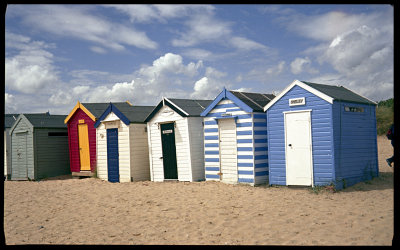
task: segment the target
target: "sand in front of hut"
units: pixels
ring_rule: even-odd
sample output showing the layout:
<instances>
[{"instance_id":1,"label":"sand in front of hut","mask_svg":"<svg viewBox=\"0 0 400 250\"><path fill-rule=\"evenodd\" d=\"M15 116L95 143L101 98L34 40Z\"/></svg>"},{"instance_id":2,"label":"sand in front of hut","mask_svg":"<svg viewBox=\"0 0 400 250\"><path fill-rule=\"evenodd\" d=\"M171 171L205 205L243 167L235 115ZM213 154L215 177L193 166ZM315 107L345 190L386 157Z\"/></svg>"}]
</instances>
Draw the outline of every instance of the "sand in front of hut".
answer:
<instances>
[{"instance_id":1,"label":"sand in front of hut","mask_svg":"<svg viewBox=\"0 0 400 250\"><path fill-rule=\"evenodd\" d=\"M393 149L389 141L380 135L378 142L380 177L348 188L342 191L334 193L327 190L314 190L306 187L300 188L236 185L213 182L168 182L158 183L149 181L124 183L111 183L94 178L71 179L68 175L37 182L21 181L7 181L4 185L4 229L6 244L149 244L254 245L391 245L393 236L393 169L387 166L385 159L392 155Z\"/></svg>"}]
</instances>

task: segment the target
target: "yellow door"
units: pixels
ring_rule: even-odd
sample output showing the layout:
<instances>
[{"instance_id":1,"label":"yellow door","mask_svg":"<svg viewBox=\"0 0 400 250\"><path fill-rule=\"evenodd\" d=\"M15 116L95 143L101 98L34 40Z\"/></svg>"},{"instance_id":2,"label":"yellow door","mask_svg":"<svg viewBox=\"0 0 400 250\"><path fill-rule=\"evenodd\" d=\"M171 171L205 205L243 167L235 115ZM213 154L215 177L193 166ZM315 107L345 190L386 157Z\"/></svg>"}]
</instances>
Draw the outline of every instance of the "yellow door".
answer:
<instances>
[{"instance_id":1,"label":"yellow door","mask_svg":"<svg viewBox=\"0 0 400 250\"><path fill-rule=\"evenodd\" d=\"M88 129L87 124L79 124L78 127L79 146L80 158L80 170L91 170L90 167L90 155L89 148Z\"/></svg>"}]
</instances>

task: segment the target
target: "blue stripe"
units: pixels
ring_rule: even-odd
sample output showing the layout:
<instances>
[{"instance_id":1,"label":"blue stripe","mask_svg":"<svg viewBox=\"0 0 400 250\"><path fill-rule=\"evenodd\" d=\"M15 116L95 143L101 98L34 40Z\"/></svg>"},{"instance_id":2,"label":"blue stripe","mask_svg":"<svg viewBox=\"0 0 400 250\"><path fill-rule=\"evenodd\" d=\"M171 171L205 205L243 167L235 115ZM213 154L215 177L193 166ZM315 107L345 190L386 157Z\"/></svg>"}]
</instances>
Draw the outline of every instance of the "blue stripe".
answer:
<instances>
[{"instance_id":1,"label":"blue stripe","mask_svg":"<svg viewBox=\"0 0 400 250\"><path fill-rule=\"evenodd\" d=\"M254 122L254 127L267 127L267 123L265 122Z\"/></svg>"},{"instance_id":2,"label":"blue stripe","mask_svg":"<svg viewBox=\"0 0 400 250\"><path fill-rule=\"evenodd\" d=\"M206 128L208 129L204 129L205 134L207 132L218 132L218 128Z\"/></svg>"},{"instance_id":3,"label":"blue stripe","mask_svg":"<svg viewBox=\"0 0 400 250\"><path fill-rule=\"evenodd\" d=\"M264 159L268 159L268 156L266 155L256 155L255 158L255 160Z\"/></svg>"},{"instance_id":4,"label":"blue stripe","mask_svg":"<svg viewBox=\"0 0 400 250\"><path fill-rule=\"evenodd\" d=\"M241 114L243 115L238 115L237 118L240 119L247 119L251 118L251 115L249 114Z\"/></svg>"},{"instance_id":5,"label":"blue stripe","mask_svg":"<svg viewBox=\"0 0 400 250\"><path fill-rule=\"evenodd\" d=\"M205 162L219 162L219 158L205 158Z\"/></svg>"},{"instance_id":6,"label":"blue stripe","mask_svg":"<svg viewBox=\"0 0 400 250\"><path fill-rule=\"evenodd\" d=\"M234 108L236 109L226 109L226 112L230 112L239 111L243 111L239 108Z\"/></svg>"},{"instance_id":7,"label":"blue stripe","mask_svg":"<svg viewBox=\"0 0 400 250\"><path fill-rule=\"evenodd\" d=\"M214 120L210 121L205 121L205 125L217 125L217 122Z\"/></svg>"},{"instance_id":8,"label":"blue stripe","mask_svg":"<svg viewBox=\"0 0 400 250\"><path fill-rule=\"evenodd\" d=\"M205 154L208 155L218 155L219 153L219 151L205 151Z\"/></svg>"},{"instance_id":9,"label":"blue stripe","mask_svg":"<svg viewBox=\"0 0 400 250\"><path fill-rule=\"evenodd\" d=\"M252 147L237 147L237 151L252 151Z\"/></svg>"},{"instance_id":10,"label":"blue stripe","mask_svg":"<svg viewBox=\"0 0 400 250\"><path fill-rule=\"evenodd\" d=\"M268 142L267 139L254 139L254 143L267 143Z\"/></svg>"},{"instance_id":11,"label":"blue stripe","mask_svg":"<svg viewBox=\"0 0 400 250\"><path fill-rule=\"evenodd\" d=\"M250 122L246 122L244 123L237 123L237 127L251 127L252 125L252 123Z\"/></svg>"},{"instance_id":12,"label":"blue stripe","mask_svg":"<svg viewBox=\"0 0 400 250\"><path fill-rule=\"evenodd\" d=\"M253 175L253 171L240 170L239 169L238 174L249 175Z\"/></svg>"},{"instance_id":13,"label":"blue stripe","mask_svg":"<svg viewBox=\"0 0 400 250\"><path fill-rule=\"evenodd\" d=\"M252 131L251 130L249 131L237 131L237 135L252 135Z\"/></svg>"},{"instance_id":14,"label":"blue stripe","mask_svg":"<svg viewBox=\"0 0 400 250\"><path fill-rule=\"evenodd\" d=\"M239 155L238 154L237 159L253 159L253 155Z\"/></svg>"},{"instance_id":15,"label":"blue stripe","mask_svg":"<svg viewBox=\"0 0 400 250\"><path fill-rule=\"evenodd\" d=\"M255 132L254 130L254 135L267 135L267 130L259 130L261 131L256 130Z\"/></svg>"},{"instance_id":16,"label":"blue stripe","mask_svg":"<svg viewBox=\"0 0 400 250\"><path fill-rule=\"evenodd\" d=\"M205 136L205 140L218 140L218 136Z\"/></svg>"},{"instance_id":17,"label":"blue stripe","mask_svg":"<svg viewBox=\"0 0 400 250\"><path fill-rule=\"evenodd\" d=\"M209 179L219 179L219 175L212 175L206 174L206 178Z\"/></svg>"},{"instance_id":18,"label":"blue stripe","mask_svg":"<svg viewBox=\"0 0 400 250\"><path fill-rule=\"evenodd\" d=\"M237 143L252 143L252 139L237 139Z\"/></svg>"},{"instance_id":19,"label":"blue stripe","mask_svg":"<svg viewBox=\"0 0 400 250\"><path fill-rule=\"evenodd\" d=\"M217 113L209 113L205 116L208 117L221 117L222 114L224 114L224 112L221 112Z\"/></svg>"},{"instance_id":20,"label":"blue stripe","mask_svg":"<svg viewBox=\"0 0 400 250\"><path fill-rule=\"evenodd\" d=\"M219 147L218 143L207 143L206 142L205 147Z\"/></svg>"},{"instance_id":21,"label":"blue stripe","mask_svg":"<svg viewBox=\"0 0 400 250\"><path fill-rule=\"evenodd\" d=\"M230 108L236 107L238 106L233 103L229 103L231 104L219 104L217 105L212 109Z\"/></svg>"},{"instance_id":22,"label":"blue stripe","mask_svg":"<svg viewBox=\"0 0 400 250\"><path fill-rule=\"evenodd\" d=\"M237 166L240 167L253 167L253 163L237 163Z\"/></svg>"},{"instance_id":23,"label":"blue stripe","mask_svg":"<svg viewBox=\"0 0 400 250\"><path fill-rule=\"evenodd\" d=\"M254 118L257 119L266 119L266 114L265 113L263 114L254 114Z\"/></svg>"},{"instance_id":24,"label":"blue stripe","mask_svg":"<svg viewBox=\"0 0 400 250\"><path fill-rule=\"evenodd\" d=\"M244 178L238 178L238 182L240 182L244 183L242 182L247 183L253 183L254 181L254 179Z\"/></svg>"},{"instance_id":25,"label":"blue stripe","mask_svg":"<svg viewBox=\"0 0 400 250\"><path fill-rule=\"evenodd\" d=\"M268 147L257 147L256 146L255 151L267 151L268 149Z\"/></svg>"},{"instance_id":26,"label":"blue stripe","mask_svg":"<svg viewBox=\"0 0 400 250\"><path fill-rule=\"evenodd\" d=\"M269 171L259 171L261 172L257 172L256 171L255 176L264 176L269 174Z\"/></svg>"},{"instance_id":27,"label":"blue stripe","mask_svg":"<svg viewBox=\"0 0 400 250\"><path fill-rule=\"evenodd\" d=\"M219 171L219 167L206 167L205 170L208 171Z\"/></svg>"},{"instance_id":28,"label":"blue stripe","mask_svg":"<svg viewBox=\"0 0 400 250\"><path fill-rule=\"evenodd\" d=\"M268 163L257 163L256 165L255 163L255 168L263 168L268 167Z\"/></svg>"}]
</instances>

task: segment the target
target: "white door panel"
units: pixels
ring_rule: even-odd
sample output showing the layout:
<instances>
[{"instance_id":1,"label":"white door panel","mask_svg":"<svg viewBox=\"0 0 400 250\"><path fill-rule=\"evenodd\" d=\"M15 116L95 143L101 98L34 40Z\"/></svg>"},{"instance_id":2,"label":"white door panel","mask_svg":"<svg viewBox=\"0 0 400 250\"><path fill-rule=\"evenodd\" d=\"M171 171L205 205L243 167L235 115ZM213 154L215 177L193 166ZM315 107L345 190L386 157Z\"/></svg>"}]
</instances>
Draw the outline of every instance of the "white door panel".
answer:
<instances>
[{"instance_id":1,"label":"white door panel","mask_svg":"<svg viewBox=\"0 0 400 250\"><path fill-rule=\"evenodd\" d=\"M220 149L220 161L221 181L231 183L236 183L238 178L237 173L237 157L236 134L236 125L234 119L222 119L218 121L219 131Z\"/></svg>"},{"instance_id":2,"label":"white door panel","mask_svg":"<svg viewBox=\"0 0 400 250\"><path fill-rule=\"evenodd\" d=\"M312 156L311 131L310 112L307 111L303 112L285 113L285 118L286 151L286 185L301 185L312 186Z\"/></svg>"}]
</instances>

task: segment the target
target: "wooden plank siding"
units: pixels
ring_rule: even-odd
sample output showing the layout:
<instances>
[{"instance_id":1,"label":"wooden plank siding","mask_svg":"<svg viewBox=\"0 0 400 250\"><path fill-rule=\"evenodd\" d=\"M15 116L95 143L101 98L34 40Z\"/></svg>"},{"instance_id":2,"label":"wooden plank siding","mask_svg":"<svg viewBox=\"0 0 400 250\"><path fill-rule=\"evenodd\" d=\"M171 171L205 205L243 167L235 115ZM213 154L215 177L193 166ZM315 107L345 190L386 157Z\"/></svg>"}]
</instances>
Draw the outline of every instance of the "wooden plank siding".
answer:
<instances>
[{"instance_id":1,"label":"wooden plank siding","mask_svg":"<svg viewBox=\"0 0 400 250\"><path fill-rule=\"evenodd\" d=\"M15 128L12 132L11 137L11 145L12 151L11 155L12 161L12 165L11 180L22 180L33 179L35 178L34 173L34 161L33 138L33 129L29 122L24 118L16 121ZM19 163L17 151L19 145L17 137L20 133L26 132L26 141L27 145L26 150L25 160L27 164L27 172Z\"/></svg>"},{"instance_id":2,"label":"wooden plank siding","mask_svg":"<svg viewBox=\"0 0 400 250\"><path fill-rule=\"evenodd\" d=\"M6 128L4 131L4 176L7 176L8 179L11 175L12 164L11 153L11 141L10 128Z\"/></svg>"},{"instance_id":3,"label":"wooden plank siding","mask_svg":"<svg viewBox=\"0 0 400 250\"><path fill-rule=\"evenodd\" d=\"M108 180L108 176L107 155L107 129L114 128L118 128L118 138L119 168L120 182L131 182L131 163L130 148L129 131L129 127L119 120L119 118L112 112L103 120L107 122L100 123L96 130L97 136L97 152L98 150L97 159L97 165L98 177L103 180Z\"/></svg>"},{"instance_id":4,"label":"wooden plank siding","mask_svg":"<svg viewBox=\"0 0 400 250\"><path fill-rule=\"evenodd\" d=\"M358 182L369 179L373 176L377 176L379 172L378 167L376 127L376 121L375 106L335 101L333 106L334 122L334 127L335 163L335 167L336 185L341 188L345 185L350 186ZM345 106L364 108L364 112L345 112Z\"/></svg>"},{"instance_id":5,"label":"wooden plank siding","mask_svg":"<svg viewBox=\"0 0 400 250\"><path fill-rule=\"evenodd\" d=\"M233 117L236 117L236 135L238 183L248 183L252 185L266 183L268 178L268 158L267 135L267 126L265 113L261 112L253 113L246 112L232 101L224 97L204 118L204 143L205 165L205 174L206 180L219 180L220 164L219 139L219 127L216 119L221 118L228 113Z\"/></svg>"},{"instance_id":6,"label":"wooden plank siding","mask_svg":"<svg viewBox=\"0 0 400 250\"><path fill-rule=\"evenodd\" d=\"M192 177L192 181L200 181L205 180L204 165L204 144L203 121L203 117L190 117L188 120L189 137L191 166Z\"/></svg>"},{"instance_id":7,"label":"wooden plank siding","mask_svg":"<svg viewBox=\"0 0 400 250\"><path fill-rule=\"evenodd\" d=\"M163 106L147 124L148 132L150 167L151 181L164 181L163 158L161 135L159 123L164 123L175 122L175 138L178 178L179 181L193 181L204 180L204 169L203 146L203 138L202 117L183 117L168 106Z\"/></svg>"},{"instance_id":8,"label":"wooden plank siding","mask_svg":"<svg viewBox=\"0 0 400 250\"><path fill-rule=\"evenodd\" d=\"M131 170L131 176L133 179L133 181L141 181L150 179L149 155L148 138L146 130L147 130L147 124L129 124L129 137L131 153L130 152Z\"/></svg>"},{"instance_id":9,"label":"wooden plank siding","mask_svg":"<svg viewBox=\"0 0 400 250\"><path fill-rule=\"evenodd\" d=\"M335 173L333 168L334 164L334 159L332 113L332 105L326 101L309 92L296 85L283 96L267 110L268 136L269 173L269 184L286 185L285 135L284 112L289 111L307 110L311 109L312 143L313 161L314 167L313 172L315 185L325 185L331 183L335 178ZM306 97L306 105L289 107L289 99Z\"/></svg>"},{"instance_id":10,"label":"wooden plank siding","mask_svg":"<svg viewBox=\"0 0 400 250\"><path fill-rule=\"evenodd\" d=\"M92 173L96 168L96 130L94 127L94 122L83 110L79 108L73 115L68 122L68 139L70 155L70 168L72 172L80 172L80 162L79 147L79 143L78 128L79 120L84 120L84 123L88 125L88 137L89 141L90 161L90 166Z\"/></svg>"},{"instance_id":11,"label":"wooden plank siding","mask_svg":"<svg viewBox=\"0 0 400 250\"><path fill-rule=\"evenodd\" d=\"M107 129L114 128L118 128L118 136L119 168L120 182L141 181L150 179L148 140L146 129L147 124L136 123L132 123L127 126L125 123L120 120L118 116L112 112L106 116L96 129L97 145L97 173L99 178L103 180L108 180L107 151Z\"/></svg>"},{"instance_id":12,"label":"wooden plank siding","mask_svg":"<svg viewBox=\"0 0 400 250\"><path fill-rule=\"evenodd\" d=\"M64 175L71 173L70 168L69 156L68 143L67 128L34 128L34 139L35 161L35 179L39 179ZM63 132L67 134L64 136L49 136L49 134L54 132Z\"/></svg>"}]
</instances>

